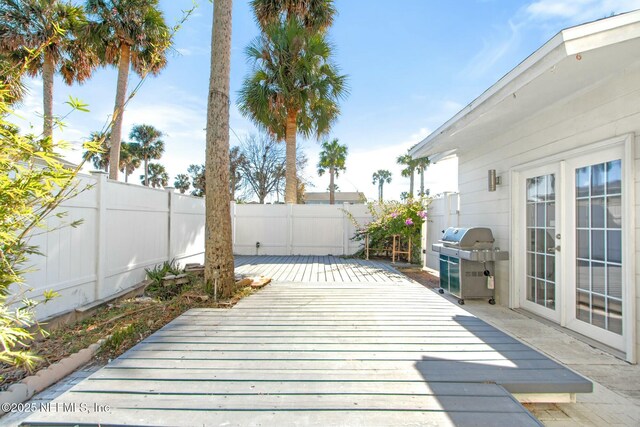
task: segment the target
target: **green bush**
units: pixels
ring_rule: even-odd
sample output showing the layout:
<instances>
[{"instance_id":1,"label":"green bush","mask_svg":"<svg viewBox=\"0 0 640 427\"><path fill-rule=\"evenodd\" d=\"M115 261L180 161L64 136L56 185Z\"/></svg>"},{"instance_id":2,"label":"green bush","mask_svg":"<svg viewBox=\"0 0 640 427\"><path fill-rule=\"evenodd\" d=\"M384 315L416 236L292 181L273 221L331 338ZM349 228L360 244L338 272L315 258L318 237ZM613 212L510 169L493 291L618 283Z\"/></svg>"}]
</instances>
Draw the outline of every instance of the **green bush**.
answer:
<instances>
[{"instance_id":1,"label":"green bush","mask_svg":"<svg viewBox=\"0 0 640 427\"><path fill-rule=\"evenodd\" d=\"M16 126L9 122L12 113L6 102L5 90L0 85L0 346L0 362L30 370L35 367L39 359L26 348L34 336L34 329L46 334L35 321L35 306L56 296L55 292L44 292L42 300L36 301L25 296L31 289L24 283L25 265L30 255L39 254L38 248L29 244L29 237L36 228L46 229L46 219L54 215L62 220L64 212L54 212L62 202L76 195L81 191L76 176L82 165L70 170L61 160L63 149L68 147L65 143L47 138L20 135ZM73 99L69 103L73 109L83 110L85 106ZM99 151L98 145L85 145L87 151ZM57 227L78 226L80 222L63 223Z\"/></svg>"},{"instance_id":2,"label":"green bush","mask_svg":"<svg viewBox=\"0 0 640 427\"><path fill-rule=\"evenodd\" d=\"M367 205L373 219L367 224L361 225L351 217L356 227L356 233L352 239L363 242L368 235L369 241L369 247L378 252L383 248L390 248L393 235L399 235L406 241L411 237L412 245L412 263L420 259L420 241L422 226L427 219L426 210L431 201L430 197L429 198L411 199L404 202L391 201L387 202L374 202ZM364 249L357 254L364 255Z\"/></svg>"},{"instance_id":3,"label":"green bush","mask_svg":"<svg viewBox=\"0 0 640 427\"><path fill-rule=\"evenodd\" d=\"M147 288L146 292L149 296L163 300L169 299L178 294L180 289L176 287L167 287L163 285L162 280L166 275L178 275L183 273L184 271L178 267L174 259L170 262L165 262L154 267L145 270L149 279L153 281Z\"/></svg>"}]
</instances>

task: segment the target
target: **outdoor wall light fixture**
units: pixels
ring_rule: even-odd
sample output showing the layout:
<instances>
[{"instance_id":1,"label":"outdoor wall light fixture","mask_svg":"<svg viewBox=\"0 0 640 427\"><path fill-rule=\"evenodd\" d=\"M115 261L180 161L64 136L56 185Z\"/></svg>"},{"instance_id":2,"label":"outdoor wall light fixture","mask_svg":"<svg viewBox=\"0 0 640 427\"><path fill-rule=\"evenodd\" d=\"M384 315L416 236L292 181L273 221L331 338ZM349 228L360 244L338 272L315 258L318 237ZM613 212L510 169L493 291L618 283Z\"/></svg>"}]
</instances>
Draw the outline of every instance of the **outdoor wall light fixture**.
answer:
<instances>
[{"instance_id":1,"label":"outdoor wall light fixture","mask_svg":"<svg viewBox=\"0 0 640 427\"><path fill-rule=\"evenodd\" d=\"M492 169L488 171L488 191L491 192L496 191L496 186L502 184L501 176L497 176L496 171L495 169Z\"/></svg>"}]
</instances>

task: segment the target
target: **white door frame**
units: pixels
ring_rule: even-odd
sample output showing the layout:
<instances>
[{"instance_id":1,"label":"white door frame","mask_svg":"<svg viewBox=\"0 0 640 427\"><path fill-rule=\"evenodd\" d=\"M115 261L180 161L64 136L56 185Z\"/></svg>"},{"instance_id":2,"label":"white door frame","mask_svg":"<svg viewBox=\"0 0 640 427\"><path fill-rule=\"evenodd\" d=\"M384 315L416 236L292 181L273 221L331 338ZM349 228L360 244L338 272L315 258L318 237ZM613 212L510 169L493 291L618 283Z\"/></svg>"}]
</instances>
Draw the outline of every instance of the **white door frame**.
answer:
<instances>
[{"instance_id":1,"label":"white door frame","mask_svg":"<svg viewBox=\"0 0 640 427\"><path fill-rule=\"evenodd\" d=\"M521 307L522 274L526 265L526 260L519 255L525 243L523 230L526 219L522 214L521 206L524 206L523 182L522 175L526 170L554 163L560 164L560 179L565 182L565 165L564 160L614 147L623 147L624 152L622 173L623 181L623 230L628 230L632 237L627 239L622 249L623 265L623 279L625 284L623 288L623 321L625 359L631 363L636 363L637 357L636 323L638 318L636 311L636 250L635 185L635 162L636 144L640 143L633 134L626 134L612 138L551 155L515 166L510 169L511 211L511 247L512 259L510 271L510 291L509 306L515 309ZM560 326L567 326L566 307L560 310ZM562 221L566 221L566 206L560 212ZM564 235L561 243L565 248L570 244ZM563 232L567 230L564 224L559 224ZM565 285L562 299L567 298ZM574 202L565 200L562 206ZM565 277L557 278L565 283ZM567 251L563 251L561 256L566 256ZM566 276L566 272L560 274Z\"/></svg>"},{"instance_id":2,"label":"white door frame","mask_svg":"<svg viewBox=\"0 0 640 427\"><path fill-rule=\"evenodd\" d=\"M526 179L533 177L553 174L556 180L555 191L555 226L554 235L558 234L563 235L565 217L562 213L563 203L559 203L563 198L562 177L562 167L557 161L549 164L536 166L519 172L520 178L518 192L523 196L518 204L519 214L522 219L517 229L512 230L514 234L519 232L520 242L517 252L513 252L513 258L518 260L518 267L517 277L526 278L527 239L526 216ZM564 253L562 249L563 239L556 239L556 246L560 245L561 250L555 253L555 283L560 285L555 287L555 309L553 310L527 300L525 290L527 285L522 280L518 281L520 294L519 299L519 305L524 308L540 316L558 323L562 324L561 314L564 294L561 290L562 283L564 283L563 268L564 263L562 258Z\"/></svg>"}]
</instances>

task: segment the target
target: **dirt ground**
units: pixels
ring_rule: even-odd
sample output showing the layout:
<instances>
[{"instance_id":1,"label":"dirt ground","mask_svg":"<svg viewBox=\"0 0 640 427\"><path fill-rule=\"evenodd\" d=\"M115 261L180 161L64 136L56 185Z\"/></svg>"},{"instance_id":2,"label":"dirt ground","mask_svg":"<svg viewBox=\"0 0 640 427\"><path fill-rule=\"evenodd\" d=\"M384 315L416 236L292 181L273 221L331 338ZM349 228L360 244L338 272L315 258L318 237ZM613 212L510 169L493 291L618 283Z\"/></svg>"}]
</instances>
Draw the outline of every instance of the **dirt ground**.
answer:
<instances>
[{"instance_id":1,"label":"dirt ground","mask_svg":"<svg viewBox=\"0 0 640 427\"><path fill-rule=\"evenodd\" d=\"M425 271L416 269L400 269L401 272L410 278L428 288L434 289L439 288L439 278Z\"/></svg>"}]
</instances>

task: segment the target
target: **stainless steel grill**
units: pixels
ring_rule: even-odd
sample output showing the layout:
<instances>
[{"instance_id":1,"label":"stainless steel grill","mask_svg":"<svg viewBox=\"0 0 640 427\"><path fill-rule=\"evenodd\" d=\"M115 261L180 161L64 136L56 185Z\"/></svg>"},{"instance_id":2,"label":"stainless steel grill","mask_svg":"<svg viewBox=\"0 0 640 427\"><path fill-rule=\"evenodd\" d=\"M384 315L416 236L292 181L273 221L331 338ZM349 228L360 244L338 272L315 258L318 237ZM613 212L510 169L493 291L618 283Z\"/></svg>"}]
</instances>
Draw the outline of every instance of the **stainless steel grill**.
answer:
<instances>
[{"instance_id":1,"label":"stainless steel grill","mask_svg":"<svg viewBox=\"0 0 640 427\"><path fill-rule=\"evenodd\" d=\"M457 297L460 304L464 304L464 298L489 298L489 304L495 304L494 289L494 261L508 260L508 252L494 247L494 239L491 229L482 227L458 228L451 227L444 231L440 243L432 245L432 250L440 253L440 293L448 292Z\"/></svg>"}]
</instances>

